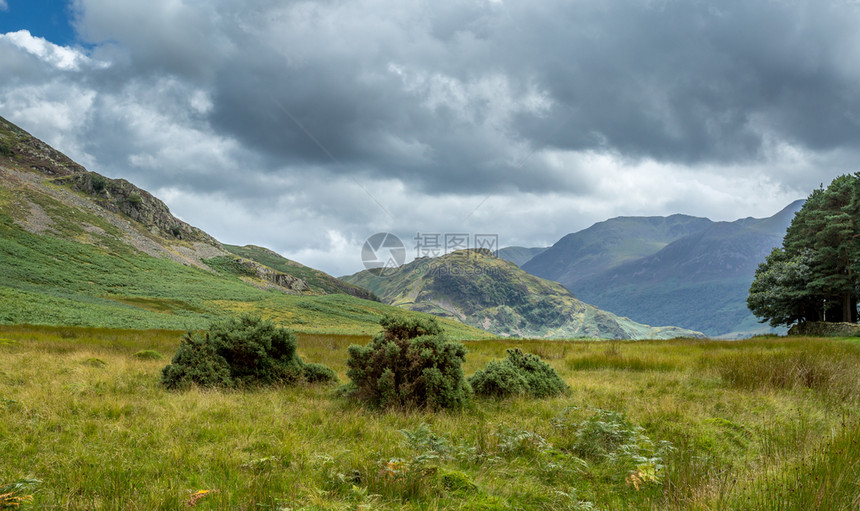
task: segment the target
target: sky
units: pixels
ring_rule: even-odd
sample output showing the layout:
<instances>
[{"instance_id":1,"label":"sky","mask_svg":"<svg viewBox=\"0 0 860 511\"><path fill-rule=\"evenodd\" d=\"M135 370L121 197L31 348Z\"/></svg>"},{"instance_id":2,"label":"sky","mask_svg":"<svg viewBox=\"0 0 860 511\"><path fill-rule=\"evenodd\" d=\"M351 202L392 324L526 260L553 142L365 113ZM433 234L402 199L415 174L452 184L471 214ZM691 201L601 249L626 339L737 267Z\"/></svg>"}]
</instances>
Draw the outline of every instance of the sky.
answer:
<instances>
[{"instance_id":1,"label":"sky","mask_svg":"<svg viewBox=\"0 0 860 511\"><path fill-rule=\"evenodd\" d=\"M499 246L548 246L567 234L615 216L688 214L719 220L769 216L839 175L860 170L860 7L857 0L549 0L395 1L171 0L0 0L0 114L92 170L114 178L125 178L164 200L176 215L226 243L263 245L302 263L340 276L363 269L361 245L374 233L393 232L415 256L416 240L435 234L497 235Z\"/></svg>"}]
</instances>

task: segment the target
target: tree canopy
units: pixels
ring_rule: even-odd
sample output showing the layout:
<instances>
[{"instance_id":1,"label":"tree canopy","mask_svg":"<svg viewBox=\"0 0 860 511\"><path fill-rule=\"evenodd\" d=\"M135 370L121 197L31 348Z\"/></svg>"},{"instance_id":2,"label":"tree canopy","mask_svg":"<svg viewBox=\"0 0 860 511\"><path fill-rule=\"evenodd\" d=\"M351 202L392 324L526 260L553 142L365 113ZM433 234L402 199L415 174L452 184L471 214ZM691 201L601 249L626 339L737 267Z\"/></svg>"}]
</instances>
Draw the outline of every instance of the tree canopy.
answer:
<instances>
[{"instance_id":1,"label":"tree canopy","mask_svg":"<svg viewBox=\"0 0 860 511\"><path fill-rule=\"evenodd\" d=\"M836 177L827 188L821 187L813 191L788 228L782 247L775 248L765 261L759 265L746 303L755 315L773 326L786 325L807 321L857 321L858 273L855 263L860 259L860 173Z\"/></svg>"}]
</instances>

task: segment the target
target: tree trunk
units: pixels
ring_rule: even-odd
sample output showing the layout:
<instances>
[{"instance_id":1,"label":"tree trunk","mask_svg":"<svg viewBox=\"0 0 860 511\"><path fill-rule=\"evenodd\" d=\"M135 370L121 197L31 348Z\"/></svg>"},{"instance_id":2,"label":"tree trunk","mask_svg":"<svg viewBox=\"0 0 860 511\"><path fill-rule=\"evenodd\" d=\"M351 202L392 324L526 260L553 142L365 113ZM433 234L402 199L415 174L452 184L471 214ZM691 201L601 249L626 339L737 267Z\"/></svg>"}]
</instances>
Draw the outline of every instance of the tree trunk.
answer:
<instances>
[{"instance_id":1,"label":"tree trunk","mask_svg":"<svg viewBox=\"0 0 860 511\"><path fill-rule=\"evenodd\" d=\"M857 296L853 294L851 296L851 322L856 324L858 321L857 302L858 304Z\"/></svg>"},{"instance_id":2,"label":"tree trunk","mask_svg":"<svg viewBox=\"0 0 860 511\"><path fill-rule=\"evenodd\" d=\"M852 322L855 314L852 314L852 296L849 292L842 295L842 322Z\"/></svg>"}]
</instances>

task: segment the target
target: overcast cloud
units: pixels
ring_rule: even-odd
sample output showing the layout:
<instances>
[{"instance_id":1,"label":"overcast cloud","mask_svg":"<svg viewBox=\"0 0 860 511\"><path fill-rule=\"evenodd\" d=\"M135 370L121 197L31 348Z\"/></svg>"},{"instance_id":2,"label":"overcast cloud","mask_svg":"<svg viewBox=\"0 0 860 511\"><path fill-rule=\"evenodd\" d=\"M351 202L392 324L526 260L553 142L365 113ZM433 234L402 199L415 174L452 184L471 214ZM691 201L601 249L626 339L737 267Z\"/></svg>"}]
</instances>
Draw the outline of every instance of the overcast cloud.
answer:
<instances>
[{"instance_id":1,"label":"overcast cloud","mask_svg":"<svg viewBox=\"0 0 860 511\"><path fill-rule=\"evenodd\" d=\"M860 7L857 2L810 0L639 1L585 0L431 2L378 0L287 2L268 0L75 0L72 11L80 45L62 48L24 31L0 35L0 113L96 172L130 180L164 199L175 214L229 243L265 245L301 262L339 275L361 270L360 245L373 232L392 231L410 241L416 232L498 233L502 245L543 245L611 216L684 213L721 220L770 215L839 174L860 170Z\"/></svg>"}]
</instances>

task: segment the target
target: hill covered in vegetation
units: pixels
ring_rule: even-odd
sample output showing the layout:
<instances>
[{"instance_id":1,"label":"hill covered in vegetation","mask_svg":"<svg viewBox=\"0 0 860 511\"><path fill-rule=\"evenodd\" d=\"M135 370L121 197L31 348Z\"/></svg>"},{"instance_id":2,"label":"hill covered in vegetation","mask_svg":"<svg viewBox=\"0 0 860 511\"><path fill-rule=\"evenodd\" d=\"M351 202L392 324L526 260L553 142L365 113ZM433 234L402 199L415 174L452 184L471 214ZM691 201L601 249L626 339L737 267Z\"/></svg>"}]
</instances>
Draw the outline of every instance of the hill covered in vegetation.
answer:
<instances>
[{"instance_id":1,"label":"hill covered in vegetation","mask_svg":"<svg viewBox=\"0 0 860 511\"><path fill-rule=\"evenodd\" d=\"M0 261L0 323L184 329L202 327L218 316L253 311L298 331L348 332L370 334L379 330L378 319L393 308L367 299L371 294L258 247L226 247L206 233L174 217L163 202L125 180L114 180L88 170L0 117ZM488 333L451 321L445 326L454 336L487 337Z\"/></svg>"},{"instance_id":2,"label":"hill covered in vegetation","mask_svg":"<svg viewBox=\"0 0 860 511\"><path fill-rule=\"evenodd\" d=\"M672 327L650 327L599 309L579 300L560 284L530 275L512 263L492 256L487 250L464 250L436 258L420 258L403 266L393 275L380 276L369 269L343 279L370 290L386 303L408 309L459 320L467 324L506 336L554 338L589 337L624 339L666 338L682 336L702 336L698 332Z\"/></svg>"}]
</instances>

